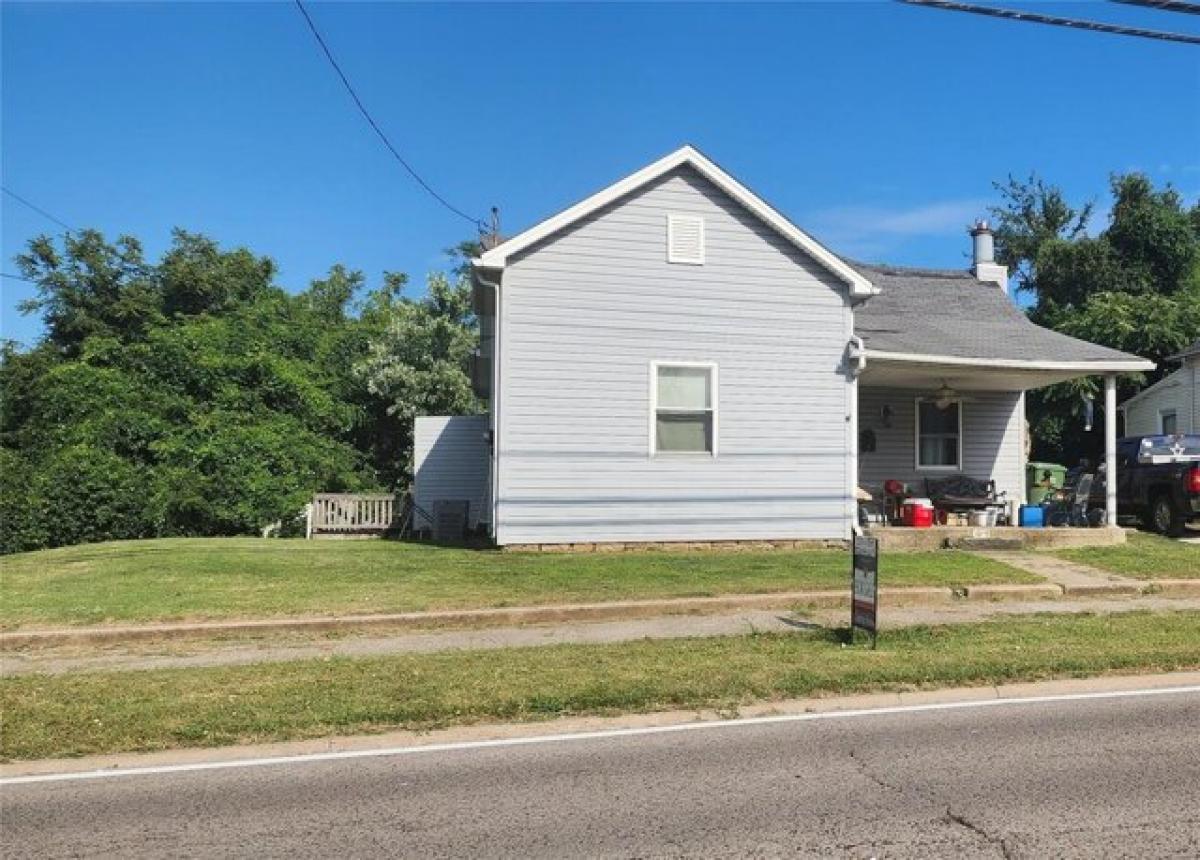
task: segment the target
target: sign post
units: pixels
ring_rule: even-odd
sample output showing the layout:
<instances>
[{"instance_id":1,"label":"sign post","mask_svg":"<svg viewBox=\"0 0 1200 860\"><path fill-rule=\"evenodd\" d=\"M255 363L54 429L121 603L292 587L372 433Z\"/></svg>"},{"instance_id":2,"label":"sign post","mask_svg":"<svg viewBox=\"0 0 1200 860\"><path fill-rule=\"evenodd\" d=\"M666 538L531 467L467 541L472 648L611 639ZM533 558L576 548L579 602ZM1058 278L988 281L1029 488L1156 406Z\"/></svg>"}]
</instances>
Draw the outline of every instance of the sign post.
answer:
<instances>
[{"instance_id":1,"label":"sign post","mask_svg":"<svg viewBox=\"0 0 1200 860\"><path fill-rule=\"evenodd\" d=\"M878 570L879 548L878 539L859 536L854 536L852 544L852 607L851 630L858 628L870 633L872 649L876 648L877 630L878 582Z\"/></svg>"}]
</instances>

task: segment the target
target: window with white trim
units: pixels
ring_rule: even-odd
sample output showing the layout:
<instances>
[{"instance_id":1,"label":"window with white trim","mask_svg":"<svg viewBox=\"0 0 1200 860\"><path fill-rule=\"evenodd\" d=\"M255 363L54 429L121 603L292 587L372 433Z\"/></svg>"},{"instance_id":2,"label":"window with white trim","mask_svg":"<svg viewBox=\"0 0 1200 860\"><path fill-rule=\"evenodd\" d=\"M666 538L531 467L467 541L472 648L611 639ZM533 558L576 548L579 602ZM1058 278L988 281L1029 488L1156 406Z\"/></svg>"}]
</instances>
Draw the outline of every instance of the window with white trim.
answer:
<instances>
[{"instance_id":1,"label":"window with white trim","mask_svg":"<svg viewBox=\"0 0 1200 860\"><path fill-rule=\"evenodd\" d=\"M916 465L918 469L951 471L961 469L962 433L962 401L941 402L943 401L919 399L917 403L916 438Z\"/></svg>"},{"instance_id":2,"label":"window with white trim","mask_svg":"<svg viewBox=\"0 0 1200 860\"><path fill-rule=\"evenodd\" d=\"M1175 435L1178 431L1178 426L1177 411L1174 409L1160 411L1160 431L1162 435Z\"/></svg>"},{"instance_id":3,"label":"window with white trim","mask_svg":"<svg viewBox=\"0 0 1200 860\"><path fill-rule=\"evenodd\" d=\"M717 429L716 414L717 390L717 372L715 364L690 363L686 364L653 363L652 368L652 408L651 453L715 454Z\"/></svg>"},{"instance_id":4,"label":"window with white trim","mask_svg":"<svg viewBox=\"0 0 1200 860\"><path fill-rule=\"evenodd\" d=\"M697 265L703 265L705 261L705 226L703 218L699 216L668 214L667 219L667 258L669 263L677 263Z\"/></svg>"}]
</instances>

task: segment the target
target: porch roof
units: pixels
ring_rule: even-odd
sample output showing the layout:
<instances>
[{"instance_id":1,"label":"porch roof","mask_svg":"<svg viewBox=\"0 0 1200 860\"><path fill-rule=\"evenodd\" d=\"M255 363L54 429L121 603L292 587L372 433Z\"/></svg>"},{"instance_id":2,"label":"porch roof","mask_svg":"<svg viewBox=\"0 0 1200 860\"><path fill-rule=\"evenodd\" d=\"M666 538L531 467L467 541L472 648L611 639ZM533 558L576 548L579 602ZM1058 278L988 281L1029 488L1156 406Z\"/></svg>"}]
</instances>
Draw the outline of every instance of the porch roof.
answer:
<instances>
[{"instance_id":1,"label":"porch roof","mask_svg":"<svg viewBox=\"0 0 1200 860\"><path fill-rule=\"evenodd\" d=\"M855 267L881 291L858 306L855 313L855 332L865 343L868 373L878 382L923 384L930 379L954 375L963 384L976 376L993 387L1033 388L1084 375L1151 370L1156 365L1137 356L1081 340L1040 327L1029 320L998 285L976 279L970 272L905 268L854 263ZM895 365L889 374L879 367L879 363Z\"/></svg>"}]
</instances>

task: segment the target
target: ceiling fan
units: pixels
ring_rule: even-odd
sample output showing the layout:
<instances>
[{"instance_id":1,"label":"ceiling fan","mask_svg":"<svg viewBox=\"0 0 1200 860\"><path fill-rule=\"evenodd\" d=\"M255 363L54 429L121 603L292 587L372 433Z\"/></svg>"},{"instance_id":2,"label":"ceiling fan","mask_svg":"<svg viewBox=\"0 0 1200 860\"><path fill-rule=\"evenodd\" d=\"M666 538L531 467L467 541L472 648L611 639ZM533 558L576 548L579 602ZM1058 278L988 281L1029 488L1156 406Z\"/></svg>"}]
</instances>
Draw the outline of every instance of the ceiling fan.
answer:
<instances>
[{"instance_id":1,"label":"ceiling fan","mask_svg":"<svg viewBox=\"0 0 1200 860\"><path fill-rule=\"evenodd\" d=\"M941 385L936 391L929 394L928 397L940 411L944 411L957 402L965 402L971 399L960 392L950 385L947 381L943 380Z\"/></svg>"}]
</instances>

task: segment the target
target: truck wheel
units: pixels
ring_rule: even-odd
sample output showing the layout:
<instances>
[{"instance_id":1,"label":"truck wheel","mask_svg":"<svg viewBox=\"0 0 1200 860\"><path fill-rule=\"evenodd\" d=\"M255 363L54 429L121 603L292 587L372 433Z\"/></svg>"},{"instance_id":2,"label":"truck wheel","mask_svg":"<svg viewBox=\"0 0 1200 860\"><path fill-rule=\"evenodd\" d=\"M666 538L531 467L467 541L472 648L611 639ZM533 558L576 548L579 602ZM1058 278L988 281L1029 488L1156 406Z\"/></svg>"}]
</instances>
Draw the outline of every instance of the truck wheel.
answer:
<instances>
[{"instance_id":1,"label":"truck wheel","mask_svg":"<svg viewBox=\"0 0 1200 860\"><path fill-rule=\"evenodd\" d=\"M1155 496L1150 505L1149 525L1155 532L1172 537L1179 537L1184 533L1185 523L1182 514L1173 503L1169 495L1164 493Z\"/></svg>"}]
</instances>

